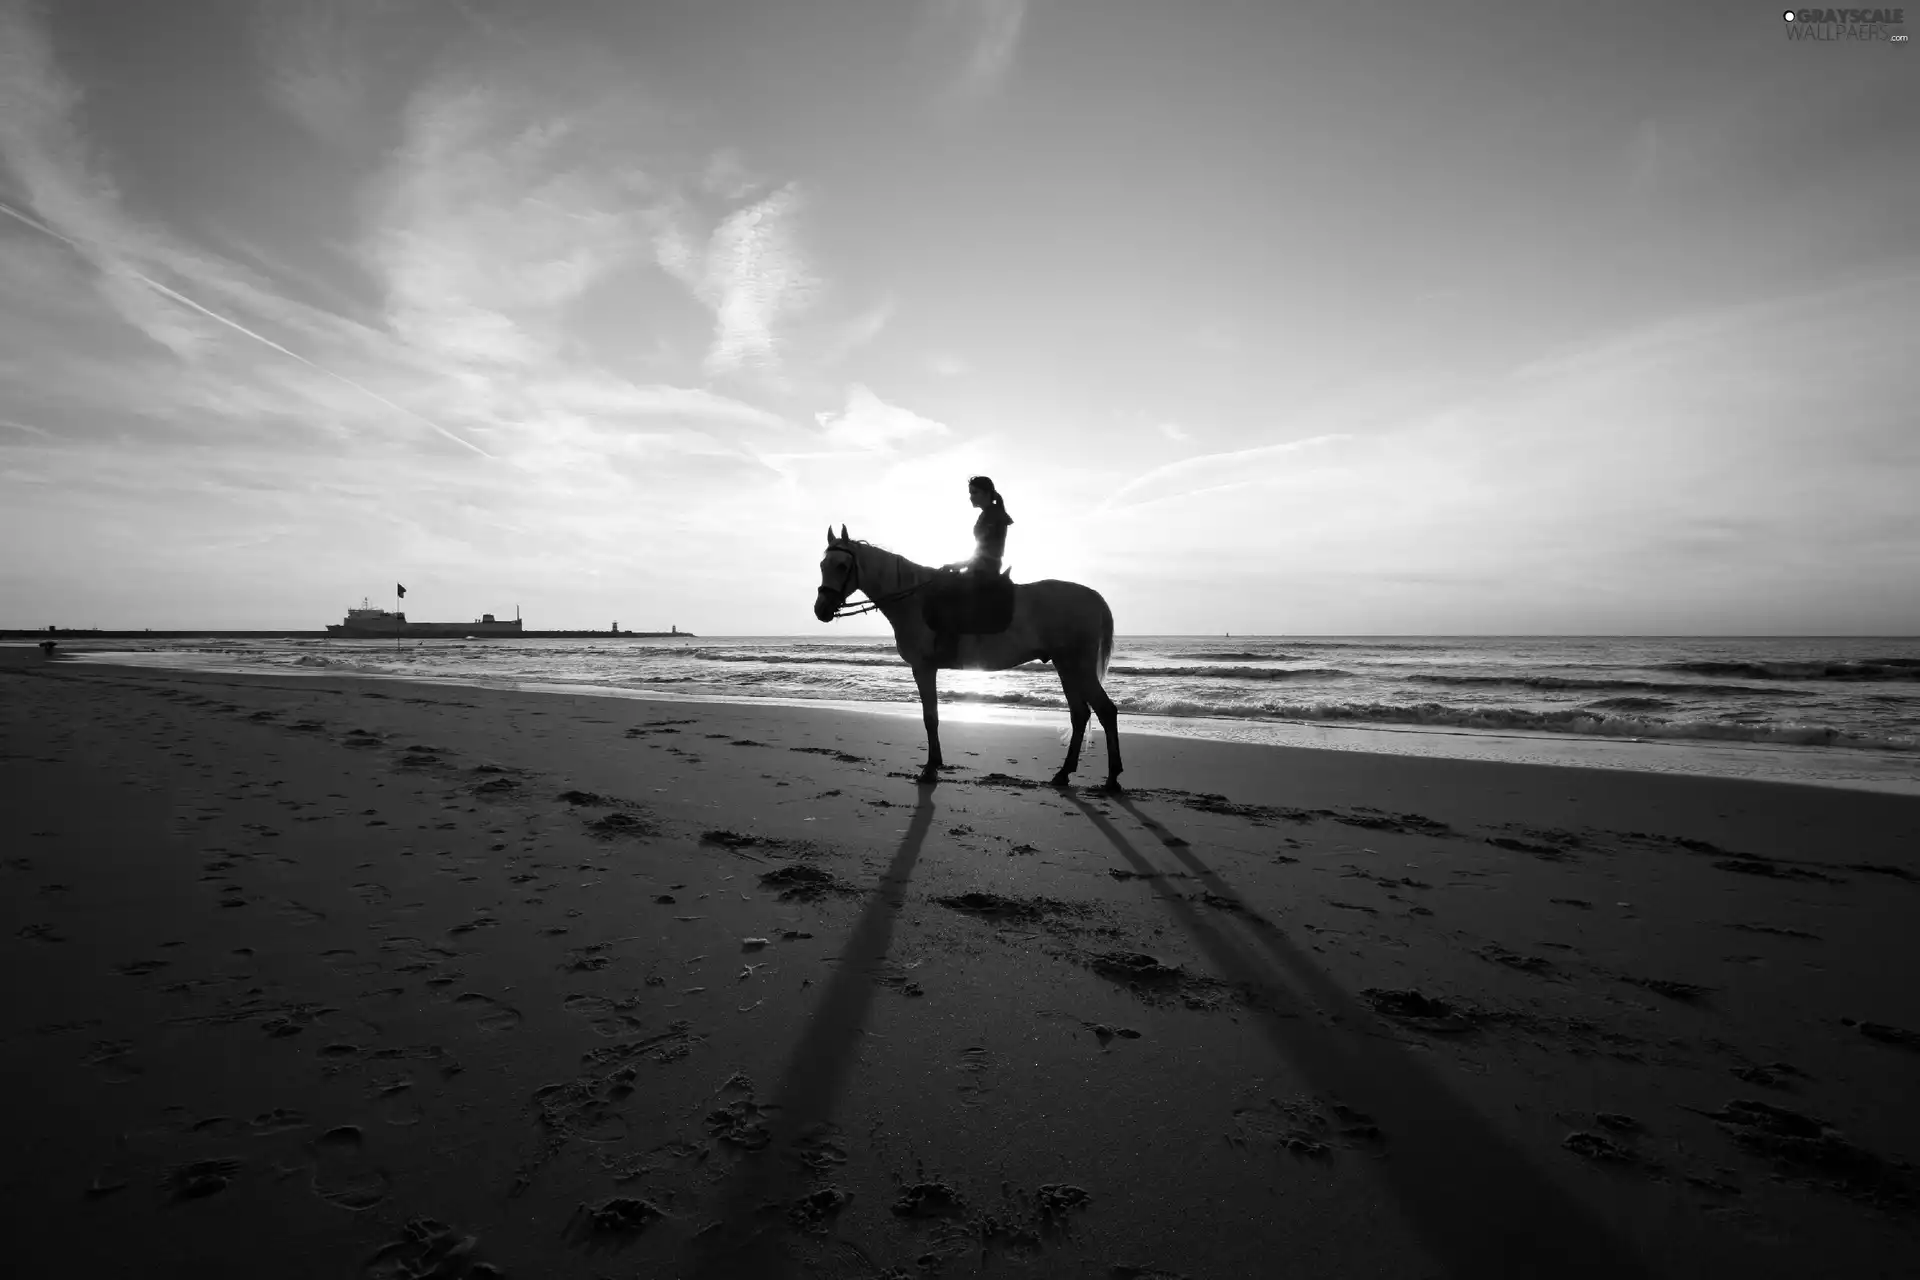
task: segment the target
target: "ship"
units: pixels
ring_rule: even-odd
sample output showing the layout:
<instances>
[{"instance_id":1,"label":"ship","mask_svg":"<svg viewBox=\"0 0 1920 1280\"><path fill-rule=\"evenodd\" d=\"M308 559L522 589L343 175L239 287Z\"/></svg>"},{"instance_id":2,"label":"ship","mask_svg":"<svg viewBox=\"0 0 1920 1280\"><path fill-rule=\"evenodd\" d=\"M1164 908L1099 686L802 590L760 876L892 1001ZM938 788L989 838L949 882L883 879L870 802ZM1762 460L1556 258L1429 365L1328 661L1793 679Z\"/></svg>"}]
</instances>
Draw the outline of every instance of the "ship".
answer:
<instances>
[{"instance_id":1,"label":"ship","mask_svg":"<svg viewBox=\"0 0 1920 1280\"><path fill-rule=\"evenodd\" d=\"M369 607L364 600L362 607L349 609L342 623L326 626L327 634L332 637L355 638L522 636L522 621L518 618L502 621L489 612L471 623L441 622L410 622L404 613Z\"/></svg>"},{"instance_id":2,"label":"ship","mask_svg":"<svg viewBox=\"0 0 1920 1280\"><path fill-rule=\"evenodd\" d=\"M675 624L668 632L640 632L620 628L616 620L607 631L526 631L518 615L512 620L498 620L490 613L470 623L410 622L404 613L370 607L364 599L362 606L348 611L342 623L326 626L326 635L336 638L390 639L395 638L571 638L594 639L611 636L626 639L697 639L694 633L680 631Z\"/></svg>"}]
</instances>

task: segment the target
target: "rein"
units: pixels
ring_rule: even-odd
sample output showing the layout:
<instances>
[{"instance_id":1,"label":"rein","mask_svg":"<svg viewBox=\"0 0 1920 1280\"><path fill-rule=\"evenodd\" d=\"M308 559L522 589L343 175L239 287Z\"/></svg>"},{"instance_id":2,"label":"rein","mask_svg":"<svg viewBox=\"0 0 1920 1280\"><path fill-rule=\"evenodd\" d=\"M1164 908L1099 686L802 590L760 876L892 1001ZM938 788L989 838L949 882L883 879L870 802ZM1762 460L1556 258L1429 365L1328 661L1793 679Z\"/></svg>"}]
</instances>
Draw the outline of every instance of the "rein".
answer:
<instances>
[{"instance_id":1,"label":"rein","mask_svg":"<svg viewBox=\"0 0 1920 1280\"><path fill-rule=\"evenodd\" d=\"M850 572L847 586L841 592L842 600L831 617L835 620L844 617L857 616L880 609L884 605L912 596L929 584L925 581L880 597L870 595L867 604L850 607L846 602L855 591L864 589L860 581L860 566L857 554L845 547L830 547L829 551L838 550L848 554L850 559Z\"/></svg>"}]
</instances>

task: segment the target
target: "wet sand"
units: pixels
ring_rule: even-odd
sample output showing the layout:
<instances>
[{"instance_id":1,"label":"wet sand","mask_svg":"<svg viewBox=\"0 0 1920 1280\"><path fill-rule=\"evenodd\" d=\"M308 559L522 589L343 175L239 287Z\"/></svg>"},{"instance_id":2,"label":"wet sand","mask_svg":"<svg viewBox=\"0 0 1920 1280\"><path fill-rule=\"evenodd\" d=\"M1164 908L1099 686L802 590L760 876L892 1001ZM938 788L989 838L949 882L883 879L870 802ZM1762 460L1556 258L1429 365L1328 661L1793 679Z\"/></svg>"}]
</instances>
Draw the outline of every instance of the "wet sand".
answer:
<instances>
[{"instance_id":1,"label":"wet sand","mask_svg":"<svg viewBox=\"0 0 1920 1280\"><path fill-rule=\"evenodd\" d=\"M7 1248L20 1275L119 1276L1349 1276L1914 1275L1920 1152L1920 799L1856 791L1125 736L1128 796L1100 797L1100 743L1082 761L1083 791L1042 787L1063 751L1050 729L947 723L948 777L918 786L919 724L847 711L655 703L372 681L140 671L0 649L0 862L10 1203L26 1226Z\"/></svg>"}]
</instances>

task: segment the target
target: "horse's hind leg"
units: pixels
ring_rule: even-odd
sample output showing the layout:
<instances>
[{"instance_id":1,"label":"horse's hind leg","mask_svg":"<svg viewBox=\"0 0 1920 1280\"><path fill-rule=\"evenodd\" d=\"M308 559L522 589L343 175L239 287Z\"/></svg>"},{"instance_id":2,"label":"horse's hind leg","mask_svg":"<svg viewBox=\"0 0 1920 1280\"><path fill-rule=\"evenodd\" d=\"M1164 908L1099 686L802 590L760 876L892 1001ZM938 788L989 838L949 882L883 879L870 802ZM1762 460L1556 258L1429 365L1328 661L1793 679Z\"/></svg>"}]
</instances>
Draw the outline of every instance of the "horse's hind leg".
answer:
<instances>
[{"instance_id":1,"label":"horse's hind leg","mask_svg":"<svg viewBox=\"0 0 1920 1280\"><path fill-rule=\"evenodd\" d=\"M1066 786L1078 764L1085 731L1089 718L1089 703L1085 688L1087 681L1085 672L1074 662L1055 663L1069 707L1071 730L1071 739L1064 763L1051 781L1053 786Z\"/></svg>"},{"instance_id":2,"label":"horse's hind leg","mask_svg":"<svg viewBox=\"0 0 1920 1280\"><path fill-rule=\"evenodd\" d=\"M1051 781L1053 786L1065 786L1069 784L1071 775L1077 767L1085 730L1089 720L1089 704L1085 698L1068 693L1071 728L1071 739L1065 761Z\"/></svg>"},{"instance_id":3,"label":"horse's hind leg","mask_svg":"<svg viewBox=\"0 0 1920 1280\"><path fill-rule=\"evenodd\" d=\"M1117 728L1117 711L1111 699L1097 681L1090 681L1091 686L1086 695L1099 719L1106 736L1109 762L1109 776L1103 788L1108 791L1118 791L1122 789L1118 779L1122 769ZM1081 718L1083 724L1085 716L1084 710ZM1076 747L1079 740L1076 734Z\"/></svg>"}]
</instances>

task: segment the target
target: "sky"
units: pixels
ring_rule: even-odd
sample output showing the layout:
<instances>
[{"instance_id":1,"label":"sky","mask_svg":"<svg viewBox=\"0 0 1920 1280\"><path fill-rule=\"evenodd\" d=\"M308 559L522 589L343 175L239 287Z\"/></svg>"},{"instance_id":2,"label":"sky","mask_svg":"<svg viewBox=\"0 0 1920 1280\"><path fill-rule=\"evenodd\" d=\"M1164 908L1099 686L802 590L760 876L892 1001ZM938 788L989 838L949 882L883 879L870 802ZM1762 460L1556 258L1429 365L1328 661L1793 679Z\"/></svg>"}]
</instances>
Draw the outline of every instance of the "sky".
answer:
<instances>
[{"instance_id":1,"label":"sky","mask_svg":"<svg viewBox=\"0 0 1920 1280\"><path fill-rule=\"evenodd\" d=\"M1123 634L1920 634L1920 55L1908 43L1786 40L1779 8L1750 4L1353 3L1288 6L1253 0L204 0L0 2L0 626L317 628L404 582L411 618L460 621L519 608L528 625L833 637L885 633L875 616L820 626L810 614L828 525L937 565L971 551L967 477L990 474L1014 518L1005 554L1016 579L1071 578L1103 593Z\"/></svg>"}]
</instances>

